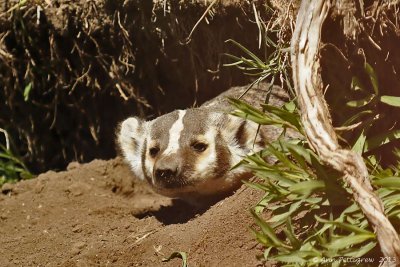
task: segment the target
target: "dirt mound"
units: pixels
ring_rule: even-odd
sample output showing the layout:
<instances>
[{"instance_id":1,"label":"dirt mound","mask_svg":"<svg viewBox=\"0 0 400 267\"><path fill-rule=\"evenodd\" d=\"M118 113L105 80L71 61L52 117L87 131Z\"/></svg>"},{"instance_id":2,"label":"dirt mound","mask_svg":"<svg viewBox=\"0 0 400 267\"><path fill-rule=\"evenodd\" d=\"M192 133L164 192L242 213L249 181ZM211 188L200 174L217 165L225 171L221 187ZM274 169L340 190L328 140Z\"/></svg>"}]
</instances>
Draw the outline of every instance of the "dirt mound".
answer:
<instances>
[{"instance_id":1,"label":"dirt mound","mask_svg":"<svg viewBox=\"0 0 400 267\"><path fill-rule=\"evenodd\" d=\"M247 228L253 223L248 209L260 198L260 193L243 187L232 196L221 201L206 210L197 210L178 201L174 201L152 193L146 184L133 179L128 168L120 158L108 161L96 160L88 164L71 163L65 172L48 172L41 175L36 179L3 186L0 196L0 235L2 239L0 246L0 266L180 266L180 259L175 259L167 263L162 263L161 259L175 251L183 251L187 253L190 266L254 266L261 264L255 257L263 252Z\"/></svg>"}]
</instances>

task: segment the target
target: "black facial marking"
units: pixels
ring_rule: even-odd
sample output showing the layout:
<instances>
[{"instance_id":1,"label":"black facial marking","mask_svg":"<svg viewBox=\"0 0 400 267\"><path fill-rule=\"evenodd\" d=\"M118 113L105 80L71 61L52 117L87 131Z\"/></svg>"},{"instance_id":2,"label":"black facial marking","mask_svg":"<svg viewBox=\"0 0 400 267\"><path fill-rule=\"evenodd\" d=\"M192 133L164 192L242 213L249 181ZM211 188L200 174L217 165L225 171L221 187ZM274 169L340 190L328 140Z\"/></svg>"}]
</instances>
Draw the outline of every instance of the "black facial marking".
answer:
<instances>
[{"instance_id":1,"label":"black facial marking","mask_svg":"<svg viewBox=\"0 0 400 267\"><path fill-rule=\"evenodd\" d=\"M143 154L141 155L142 163L141 161L142 167L142 171L146 180L151 184L152 180L151 177L148 176L146 172L145 166L147 151L147 139L145 139L143 144L143 148L141 153Z\"/></svg>"},{"instance_id":2,"label":"black facial marking","mask_svg":"<svg viewBox=\"0 0 400 267\"><path fill-rule=\"evenodd\" d=\"M266 141L267 139L263 131L260 128L260 132L259 130L257 138L258 139L256 144L260 146L261 147L266 147Z\"/></svg>"},{"instance_id":3,"label":"black facial marking","mask_svg":"<svg viewBox=\"0 0 400 267\"><path fill-rule=\"evenodd\" d=\"M132 136L131 141L131 146L133 149L131 150L136 151L137 151L138 145L138 141L134 138Z\"/></svg>"},{"instance_id":4,"label":"black facial marking","mask_svg":"<svg viewBox=\"0 0 400 267\"><path fill-rule=\"evenodd\" d=\"M214 173L216 173L215 177L216 179L220 178L225 177L226 173L230 170L231 166L231 162L230 157L231 157L230 152L227 147L223 142L224 142L220 132L218 132L216 138L216 151L218 151L216 160L217 162L215 169L214 168Z\"/></svg>"},{"instance_id":5,"label":"black facial marking","mask_svg":"<svg viewBox=\"0 0 400 267\"><path fill-rule=\"evenodd\" d=\"M240 126L239 126L235 135L235 139L236 139L240 148L245 149L246 147L246 143L248 138L248 134L246 129L247 121L245 120L241 122Z\"/></svg>"},{"instance_id":6,"label":"black facial marking","mask_svg":"<svg viewBox=\"0 0 400 267\"><path fill-rule=\"evenodd\" d=\"M149 153L152 158L155 158L159 152L160 150L161 149L157 146L155 146L149 149Z\"/></svg>"},{"instance_id":7,"label":"black facial marking","mask_svg":"<svg viewBox=\"0 0 400 267\"><path fill-rule=\"evenodd\" d=\"M208 147L208 144L207 144L203 142L200 142L196 141L192 143L191 146L193 150L200 153L205 151Z\"/></svg>"}]
</instances>

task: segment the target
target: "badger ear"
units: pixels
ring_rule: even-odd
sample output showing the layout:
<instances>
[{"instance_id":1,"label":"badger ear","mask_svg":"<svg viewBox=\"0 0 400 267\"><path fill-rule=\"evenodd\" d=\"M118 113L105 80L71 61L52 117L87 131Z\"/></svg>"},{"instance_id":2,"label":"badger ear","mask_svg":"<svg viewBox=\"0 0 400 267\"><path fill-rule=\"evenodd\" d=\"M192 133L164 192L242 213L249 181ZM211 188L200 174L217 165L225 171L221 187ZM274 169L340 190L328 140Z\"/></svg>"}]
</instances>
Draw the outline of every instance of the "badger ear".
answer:
<instances>
[{"instance_id":1,"label":"badger ear","mask_svg":"<svg viewBox=\"0 0 400 267\"><path fill-rule=\"evenodd\" d=\"M231 115L226 115L222 129L222 133L225 139L229 145L239 148L244 155L248 154L252 151L256 151L261 150L258 148L258 144L259 138L257 132L258 125L251 121L238 117ZM258 138L255 140L256 136Z\"/></svg>"},{"instance_id":2,"label":"badger ear","mask_svg":"<svg viewBox=\"0 0 400 267\"><path fill-rule=\"evenodd\" d=\"M135 175L140 179L144 179L142 167L142 153L144 148L144 144L147 137L148 129L148 123L138 118L131 117L121 122L118 133L118 144L121 151L123 155L125 160L129 163Z\"/></svg>"},{"instance_id":3,"label":"badger ear","mask_svg":"<svg viewBox=\"0 0 400 267\"><path fill-rule=\"evenodd\" d=\"M246 139L248 133L246 132L247 121L241 118L232 115L226 114L224 117L223 123L222 132L226 140L240 146L244 144L241 143Z\"/></svg>"},{"instance_id":4,"label":"badger ear","mask_svg":"<svg viewBox=\"0 0 400 267\"><path fill-rule=\"evenodd\" d=\"M136 147L137 140L142 138L143 137L142 132L143 134L143 126L145 122L135 117L130 117L122 122L119 129L118 138L119 144L122 150L126 149L125 145L127 144L131 144L133 143Z\"/></svg>"}]
</instances>

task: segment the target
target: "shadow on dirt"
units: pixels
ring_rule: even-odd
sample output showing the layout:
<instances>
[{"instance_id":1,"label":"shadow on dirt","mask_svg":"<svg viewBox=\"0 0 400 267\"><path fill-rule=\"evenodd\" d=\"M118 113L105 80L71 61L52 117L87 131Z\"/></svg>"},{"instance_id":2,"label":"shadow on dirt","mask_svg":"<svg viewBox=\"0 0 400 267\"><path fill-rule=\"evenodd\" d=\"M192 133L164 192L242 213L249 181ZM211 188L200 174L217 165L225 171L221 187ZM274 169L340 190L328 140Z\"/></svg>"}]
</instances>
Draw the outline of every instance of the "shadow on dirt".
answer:
<instances>
[{"instance_id":1,"label":"shadow on dirt","mask_svg":"<svg viewBox=\"0 0 400 267\"><path fill-rule=\"evenodd\" d=\"M200 207L191 205L181 200L177 199L172 199L172 205L168 206L162 206L157 210L150 210L137 214L133 214L133 216L139 219L142 219L146 217L155 217L159 221L165 225L178 224L186 223L192 219L197 217L201 215L209 209L213 205L217 203L221 199L216 199Z\"/></svg>"}]
</instances>

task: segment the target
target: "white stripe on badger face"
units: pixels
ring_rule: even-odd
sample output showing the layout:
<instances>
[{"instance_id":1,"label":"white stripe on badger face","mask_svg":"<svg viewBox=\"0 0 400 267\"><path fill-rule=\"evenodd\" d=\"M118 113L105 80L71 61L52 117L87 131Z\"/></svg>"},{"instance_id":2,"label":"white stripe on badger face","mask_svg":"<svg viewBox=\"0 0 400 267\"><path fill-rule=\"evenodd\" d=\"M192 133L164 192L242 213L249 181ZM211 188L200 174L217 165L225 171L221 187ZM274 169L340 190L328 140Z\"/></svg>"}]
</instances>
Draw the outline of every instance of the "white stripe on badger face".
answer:
<instances>
[{"instance_id":1,"label":"white stripe on badger face","mask_svg":"<svg viewBox=\"0 0 400 267\"><path fill-rule=\"evenodd\" d=\"M155 180L153 174L154 164L155 162L153 158L151 158L148 151L149 151L149 147L153 147L154 145L154 141L152 140L148 140L147 147L146 155L146 159L144 163L144 170L145 174L147 177L151 177L151 180L153 185L155 184Z\"/></svg>"},{"instance_id":2,"label":"white stripe on badger face","mask_svg":"<svg viewBox=\"0 0 400 267\"><path fill-rule=\"evenodd\" d=\"M172 125L169 131L169 138L168 145L166 149L163 154L168 155L168 154L172 154L178 151L179 147L179 141L182 130L183 132L184 127L183 122L183 118L186 114L186 110L179 110L179 116L175 123Z\"/></svg>"},{"instance_id":3,"label":"white stripe on badger face","mask_svg":"<svg viewBox=\"0 0 400 267\"><path fill-rule=\"evenodd\" d=\"M196 171L198 176L203 177L207 177L211 171L212 172L213 172L216 165L217 158L216 149L215 138L216 140L216 129L212 128L211 129L207 131L203 137L205 142L208 144L208 148L205 152L204 154L200 155L196 162Z\"/></svg>"}]
</instances>

